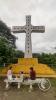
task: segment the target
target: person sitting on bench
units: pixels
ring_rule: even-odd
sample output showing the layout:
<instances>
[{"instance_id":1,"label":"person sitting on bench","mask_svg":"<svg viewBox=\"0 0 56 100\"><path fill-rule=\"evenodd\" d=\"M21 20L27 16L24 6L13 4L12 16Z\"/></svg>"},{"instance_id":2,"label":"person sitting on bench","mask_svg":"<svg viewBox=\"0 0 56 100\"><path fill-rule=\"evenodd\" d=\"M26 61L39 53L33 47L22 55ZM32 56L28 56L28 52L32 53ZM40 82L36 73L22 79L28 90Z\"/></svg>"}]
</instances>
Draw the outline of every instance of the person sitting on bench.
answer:
<instances>
[{"instance_id":1,"label":"person sitting on bench","mask_svg":"<svg viewBox=\"0 0 56 100\"><path fill-rule=\"evenodd\" d=\"M31 80L35 80L36 76L36 73L34 69L32 68L34 67L30 67L30 78Z\"/></svg>"},{"instance_id":2,"label":"person sitting on bench","mask_svg":"<svg viewBox=\"0 0 56 100\"><path fill-rule=\"evenodd\" d=\"M22 81L24 81L24 75L23 71L20 71L19 76Z\"/></svg>"},{"instance_id":3,"label":"person sitting on bench","mask_svg":"<svg viewBox=\"0 0 56 100\"><path fill-rule=\"evenodd\" d=\"M7 77L10 81L12 78L12 69L11 71L12 67L11 66L7 72Z\"/></svg>"}]
</instances>

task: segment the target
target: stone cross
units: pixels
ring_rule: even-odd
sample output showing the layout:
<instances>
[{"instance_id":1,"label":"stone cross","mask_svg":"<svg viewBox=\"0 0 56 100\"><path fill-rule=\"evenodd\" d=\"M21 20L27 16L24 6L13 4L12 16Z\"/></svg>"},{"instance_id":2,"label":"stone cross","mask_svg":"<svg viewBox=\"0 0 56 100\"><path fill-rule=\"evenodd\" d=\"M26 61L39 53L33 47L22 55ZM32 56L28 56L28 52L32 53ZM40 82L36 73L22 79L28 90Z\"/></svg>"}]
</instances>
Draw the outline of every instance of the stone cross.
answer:
<instances>
[{"instance_id":1,"label":"stone cross","mask_svg":"<svg viewBox=\"0 0 56 100\"><path fill-rule=\"evenodd\" d=\"M45 27L43 26L35 26L31 25L31 16L29 15L30 16L26 16L26 25L22 26L13 26L12 28L12 32L15 33L24 33L25 32L26 33L25 46L25 53L24 57L27 58L32 58L32 47L31 38L31 34L32 32L41 33L45 32Z\"/></svg>"}]
</instances>

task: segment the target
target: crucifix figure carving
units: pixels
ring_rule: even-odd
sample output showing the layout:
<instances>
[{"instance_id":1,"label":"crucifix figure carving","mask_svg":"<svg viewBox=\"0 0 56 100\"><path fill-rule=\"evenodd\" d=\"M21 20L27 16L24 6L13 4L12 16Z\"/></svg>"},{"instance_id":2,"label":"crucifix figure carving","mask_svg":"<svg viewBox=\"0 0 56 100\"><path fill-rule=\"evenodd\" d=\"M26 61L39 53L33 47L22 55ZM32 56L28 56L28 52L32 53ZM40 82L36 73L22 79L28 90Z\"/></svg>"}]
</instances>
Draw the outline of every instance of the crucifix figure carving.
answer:
<instances>
[{"instance_id":1,"label":"crucifix figure carving","mask_svg":"<svg viewBox=\"0 0 56 100\"><path fill-rule=\"evenodd\" d=\"M32 47L31 38L31 34L32 32L36 33L34 32L39 33L44 33L45 31L45 27L43 26L35 26L31 25L31 16L29 15L30 16L26 16L26 25L22 26L13 26L12 28L12 32L15 33L24 33L25 32L26 33L25 46L25 53L24 57L27 58L32 58Z\"/></svg>"}]
</instances>

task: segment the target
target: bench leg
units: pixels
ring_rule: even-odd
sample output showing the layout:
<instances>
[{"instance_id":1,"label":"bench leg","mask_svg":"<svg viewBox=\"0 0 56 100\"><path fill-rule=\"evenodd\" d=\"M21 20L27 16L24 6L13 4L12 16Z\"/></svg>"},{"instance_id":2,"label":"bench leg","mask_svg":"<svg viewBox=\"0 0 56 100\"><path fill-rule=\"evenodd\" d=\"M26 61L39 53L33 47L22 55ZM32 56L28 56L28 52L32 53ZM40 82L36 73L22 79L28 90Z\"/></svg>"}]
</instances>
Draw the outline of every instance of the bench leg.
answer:
<instances>
[{"instance_id":1,"label":"bench leg","mask_svg":"<svg viewBox=\"0 0 56 100\"><path fill-rule=\"evenodd\" d=\"M33 88L31 83L30 86L31 91Z\"/></svg>"},{"instance_id":2,"label":"bench leg","mask_svg":"<svg viewBox=\"0 0 56 100\"><path fill-rule=\"evenodd\" d=\"M7 81L6 84L6 90L9 86L9 83Z\"/></svg>"},{"instance_id":3,"label":"bench leg","mask_svg":"<svg viewBox=\"0 0 56 100\"><path fill-rule=\"evenodd\" d=\"M20 83L18 83L18 89L20 89Z\"/></svg>"}]
</instances>

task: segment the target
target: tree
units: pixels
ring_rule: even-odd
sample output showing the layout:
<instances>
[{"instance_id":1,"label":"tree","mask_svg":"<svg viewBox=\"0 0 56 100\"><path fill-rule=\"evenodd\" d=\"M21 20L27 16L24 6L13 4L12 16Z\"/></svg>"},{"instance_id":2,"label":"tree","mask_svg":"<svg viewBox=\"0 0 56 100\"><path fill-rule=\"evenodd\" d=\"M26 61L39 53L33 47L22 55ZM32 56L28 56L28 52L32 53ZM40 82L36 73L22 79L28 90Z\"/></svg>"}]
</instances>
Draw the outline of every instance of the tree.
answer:
<instances>
[{"instance_id":1,"label":"tree","mask_svg":"<svg viewBox=\"0 0 56 100\"><path fill-rule=\"evenodd\" d=\"M32 55L34 56L33 57L39 58L38 59L39 63L41 63L49 65L51 67L52 67L56 68L56 53L52 54L50 53L48 54L44 53L40 54L36 53Z\"/></svg>"},{"instance_id":2,"label":"tree","mask_svg":"<svg viewBox=\"0 0 56 100\"><path fill-rule=\"evenodd\" d=\"M13 62L13 58L16 58L14 57L15 55L15 49L11 46L13 45L10 45L9 41L5 38L4 37L0 37L0 66L4 64L5 62L5 64L12 63Z\"/></svg>"},{"instance_id":3,"label":"tree","mask_svg":"<svg viewBox=\"0 0 56 100\"><path fill-rule=\"evenodd\" d=\"M13 45L11 46L15 46L15 42L16 38L15 36L11 34L11 30L4 22L0 20L0 36L7 38L7 39L10 43L11 44Z\"/></svg>"}]
</instances>

